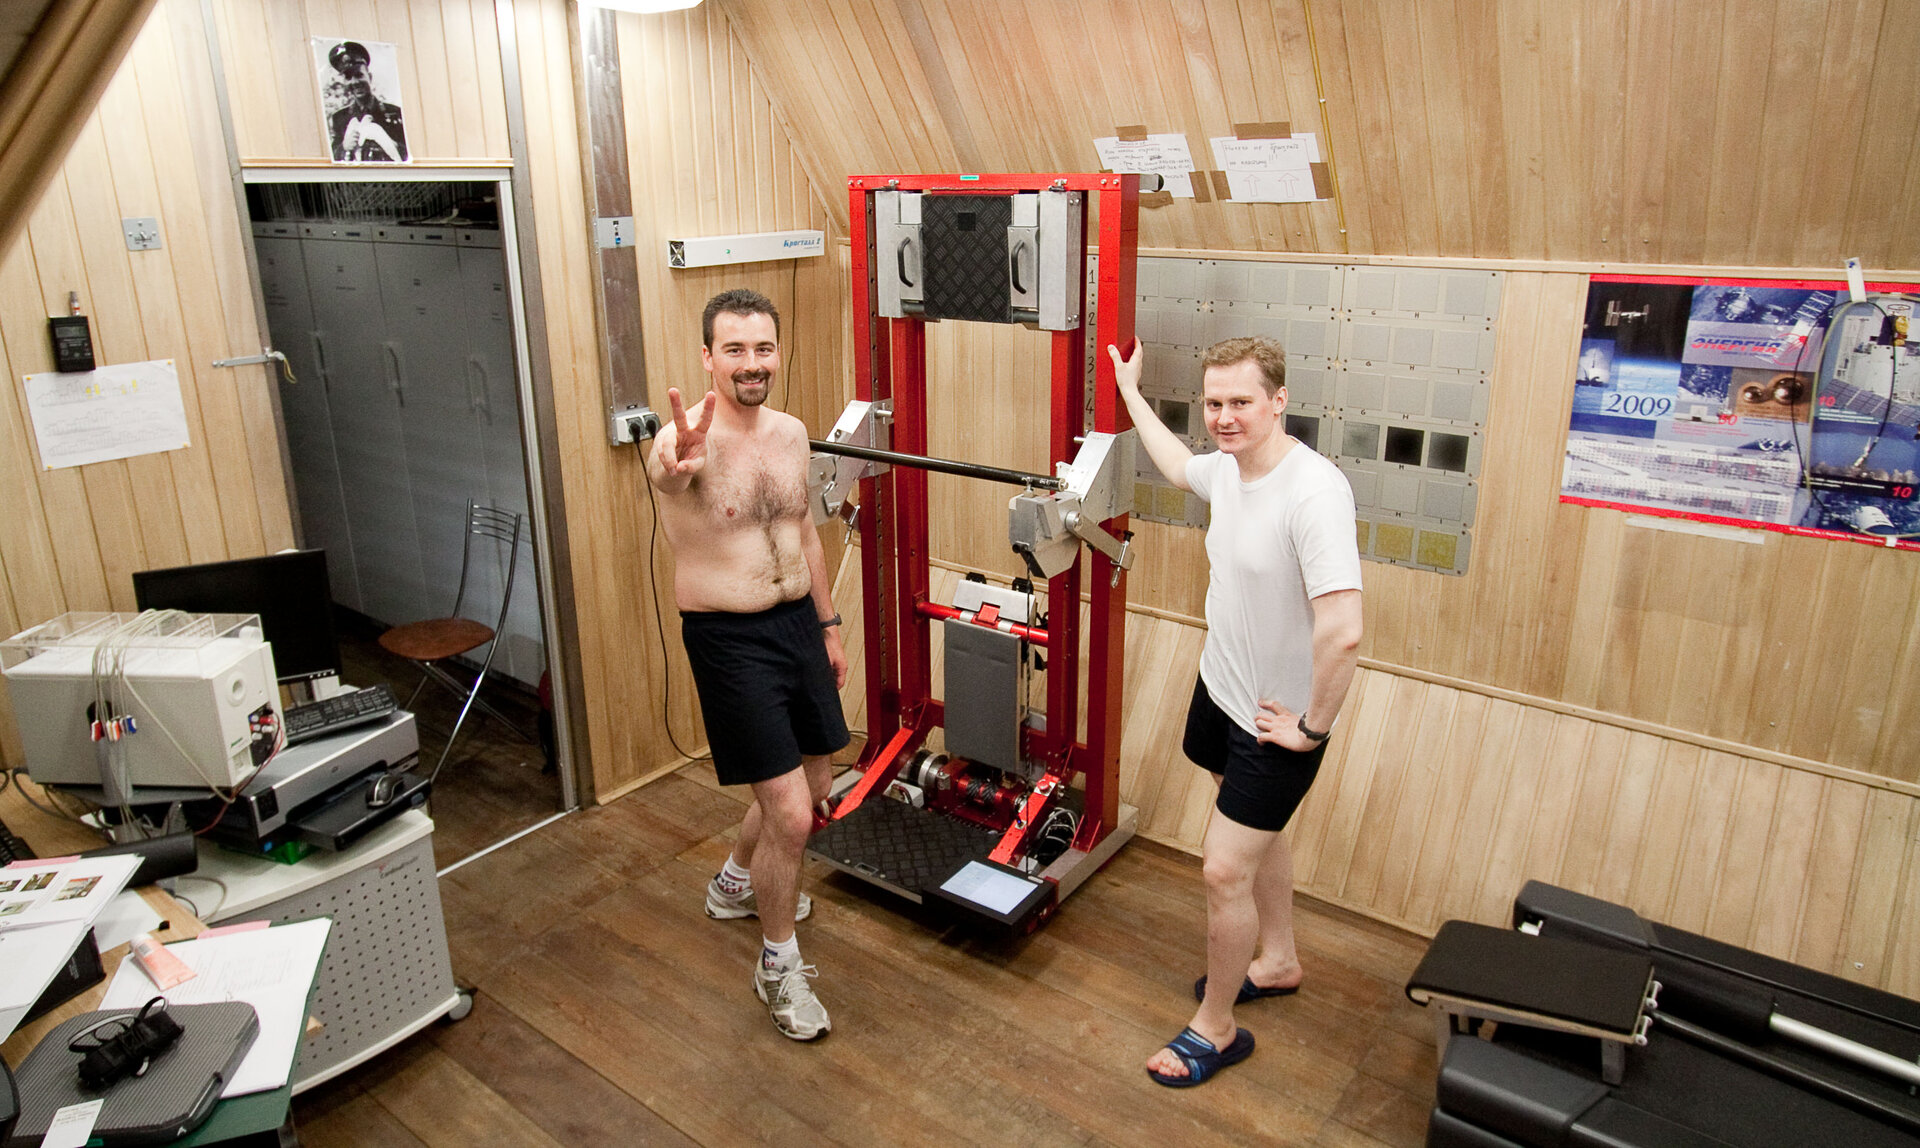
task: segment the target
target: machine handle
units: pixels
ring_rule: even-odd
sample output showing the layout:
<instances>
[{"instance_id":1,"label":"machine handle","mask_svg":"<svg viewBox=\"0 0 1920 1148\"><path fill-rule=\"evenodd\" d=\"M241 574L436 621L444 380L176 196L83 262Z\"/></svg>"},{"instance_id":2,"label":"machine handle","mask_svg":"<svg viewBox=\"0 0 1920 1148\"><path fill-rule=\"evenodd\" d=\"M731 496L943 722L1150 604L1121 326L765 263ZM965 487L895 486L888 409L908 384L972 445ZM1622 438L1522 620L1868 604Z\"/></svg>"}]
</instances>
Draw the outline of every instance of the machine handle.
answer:
<instances>
[{"instance_id":1,"label":"machine handle","mask_svg":"<svg viewBox=\"0 0 1920 1148\"><path fill-rule=\"evenodd\" d=\"M1022 284L1020 273L1020 256L1022 252L1029 249L1027 241L1023 239L1016 243L1009 253L1010 272L1011 284L1014 292L1019 295L1024 296L1030 293L1029 289Z\"/></svg>"},{"instance_id":2,"label":"machine handle","mask_svg":"<svg viewBox=\"0 0 1920 1148\"><path fill-rule=\"evenodd\" d=\"M396 398L398 405L404 408L405 402L404 392L405 386L402 361L398 346L391 340L382 343L390 367L388 381L389 388Z\"/></svg>"},{"instance_id":3,"label":"machine handle","mask_svg":"<svg viewBox=\"0 0 1920 1148\"><path fill-rule=\"evenodd\" d=\"M901 240L897 250L898 278L904 286L917 286L908 274L907 265L907 252L912 243L911 237L906 237Z\"/></svg>"}]
</instances>

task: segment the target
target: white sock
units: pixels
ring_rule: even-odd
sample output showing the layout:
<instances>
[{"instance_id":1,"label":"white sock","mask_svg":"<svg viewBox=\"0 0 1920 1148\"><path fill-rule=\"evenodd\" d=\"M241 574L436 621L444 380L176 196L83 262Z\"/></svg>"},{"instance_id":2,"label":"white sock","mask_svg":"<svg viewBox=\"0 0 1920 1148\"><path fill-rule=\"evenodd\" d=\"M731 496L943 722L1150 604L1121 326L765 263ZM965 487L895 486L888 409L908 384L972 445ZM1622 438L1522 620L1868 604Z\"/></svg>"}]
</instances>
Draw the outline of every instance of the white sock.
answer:
<instances>
[{"instance_id":1,"label":"white sock","mask_svg":"<svg viewBox=\"0 0 1920 1148\"><path fill-rule=\"evenodd\" d=\"M762 969L790 968L799 963L799 949L796 935L783 942L774 942L763 937L763 949L761 959Z\"/></svg>"},{"instance_id":2,"label":"white sock","mask_svg":"<svg viewBox=\"0 0 1920 1148\"><path fill-rule=\"evenodd\" d=\"M738 897L751 890L751 874L749 870L740 868L730 853L718 877L721 890L729 896Z\"/></svg>"}]
</instances>

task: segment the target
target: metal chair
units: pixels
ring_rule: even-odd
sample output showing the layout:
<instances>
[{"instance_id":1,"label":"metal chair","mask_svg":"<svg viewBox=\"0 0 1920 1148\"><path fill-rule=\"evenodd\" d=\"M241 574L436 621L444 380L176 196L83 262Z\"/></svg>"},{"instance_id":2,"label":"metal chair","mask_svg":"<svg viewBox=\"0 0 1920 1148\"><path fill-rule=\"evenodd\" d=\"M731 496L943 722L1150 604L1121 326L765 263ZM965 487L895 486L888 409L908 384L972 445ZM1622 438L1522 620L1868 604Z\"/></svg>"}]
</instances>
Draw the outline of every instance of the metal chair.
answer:
<instances>
[{"instance_id":1,"label":"metal chair","mask_svg":"<svg viewBox=\"0 0 1920 1148\"><path fill-rule=\"evenodd\" d=\"M532 741L518 726L478 697L500 643L496 639L505 626L512 593L524 515L477 504L468 499L460 580L451 616L394 626L379 636L379 644L388 651L420 664L425 674L405 705L408 710L429 681L437 681L465 701L432 774L435 779L447 760L469 712L476 706L497 720L522 739ZM504 544L507 567L496 623L491 627L461 616L474 564L474 540L478 538ZM489 648L471 685L464 683L438 663L474 651L484 644Z\"/></svg>"}]
</instances>

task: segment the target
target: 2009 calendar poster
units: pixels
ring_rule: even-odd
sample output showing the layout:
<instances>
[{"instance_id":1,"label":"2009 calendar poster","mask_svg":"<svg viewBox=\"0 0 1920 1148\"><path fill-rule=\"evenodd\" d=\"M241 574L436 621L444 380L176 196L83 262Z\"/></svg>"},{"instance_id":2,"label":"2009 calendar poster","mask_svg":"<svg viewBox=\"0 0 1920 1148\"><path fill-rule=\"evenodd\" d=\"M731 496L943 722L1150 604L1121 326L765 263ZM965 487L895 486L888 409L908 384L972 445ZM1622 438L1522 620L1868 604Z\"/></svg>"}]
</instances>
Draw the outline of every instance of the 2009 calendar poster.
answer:
<instances>
[{"instance_id":1,"label":"2009 calendar poster","mask_svg":"<svg viewBox=\"0 0 1920 1148\"><path fill-rule=\"evenodd\" d=\"M1916 302L1893 286L1870 285L1868 302L1852 305L1843 283L1596 275L1590 279L1563 472L1562 501L1920 550L1920 347L1905 338Z\"/></svg>"}]
</instances>

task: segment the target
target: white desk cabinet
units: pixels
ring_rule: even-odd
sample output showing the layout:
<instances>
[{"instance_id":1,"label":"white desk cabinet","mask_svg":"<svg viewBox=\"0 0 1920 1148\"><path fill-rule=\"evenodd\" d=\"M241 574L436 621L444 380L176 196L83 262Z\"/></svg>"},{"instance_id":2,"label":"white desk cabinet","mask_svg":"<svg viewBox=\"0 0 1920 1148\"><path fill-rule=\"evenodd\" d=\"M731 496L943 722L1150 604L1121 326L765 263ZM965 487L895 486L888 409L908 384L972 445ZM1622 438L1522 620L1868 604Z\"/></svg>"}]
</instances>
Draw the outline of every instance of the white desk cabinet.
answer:
<instances>
[{"instance_id":1,"label":"white desk cabinet","mask_svg":"<svg viewBox=\"0 0 1920 1148\"><path fill-rule=\"evenodd\" d=\"M218 878L226 887L225 899L203 918L212 926L259 920L279 924L326 916L334 921L315 996L314 1015L324 1027L306 1039L293 1085L296 1095L376 1056L441 1017L462 1018L471 1007L471 996L453 982L432 848L433 821L422 810L411 810L376 830L345 853L316 852L294 866L248 857L201 842L199 876Z\"/></svg>"}]
</instances>

